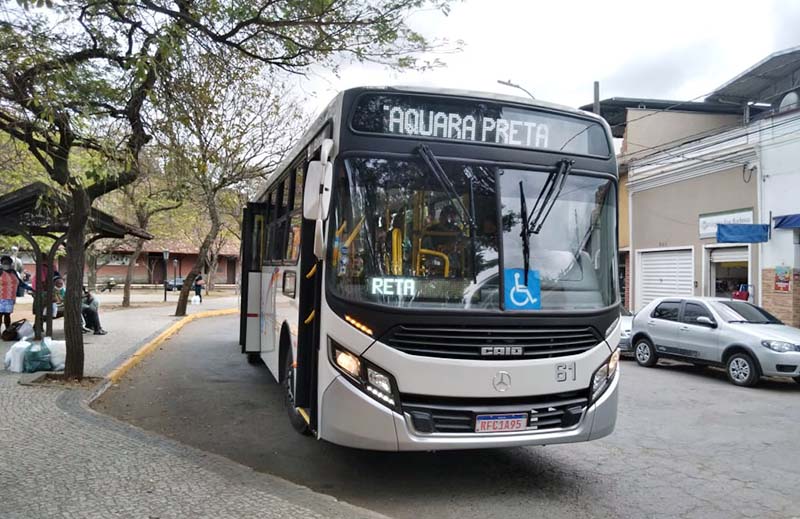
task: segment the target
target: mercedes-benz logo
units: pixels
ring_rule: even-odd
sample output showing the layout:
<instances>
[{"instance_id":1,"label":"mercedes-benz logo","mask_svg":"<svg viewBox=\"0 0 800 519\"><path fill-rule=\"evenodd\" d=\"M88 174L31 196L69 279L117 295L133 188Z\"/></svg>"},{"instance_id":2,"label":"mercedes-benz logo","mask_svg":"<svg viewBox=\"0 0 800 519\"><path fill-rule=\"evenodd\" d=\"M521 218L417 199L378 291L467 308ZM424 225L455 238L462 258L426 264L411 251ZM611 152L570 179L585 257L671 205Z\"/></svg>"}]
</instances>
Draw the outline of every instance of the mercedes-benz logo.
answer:
<instances>
[{"instance_id":1,"label":"mercedes-benz logo","mask_svg":"<svg viewBox=\"0 0 800 519\"><path fill-rule=\"evenodd\" d=\"M499 392L504 392L511 388L511 376L508 372L504 371L500 371L492 378L492 384L495 390Z\"/></svg>"}]
</instances>

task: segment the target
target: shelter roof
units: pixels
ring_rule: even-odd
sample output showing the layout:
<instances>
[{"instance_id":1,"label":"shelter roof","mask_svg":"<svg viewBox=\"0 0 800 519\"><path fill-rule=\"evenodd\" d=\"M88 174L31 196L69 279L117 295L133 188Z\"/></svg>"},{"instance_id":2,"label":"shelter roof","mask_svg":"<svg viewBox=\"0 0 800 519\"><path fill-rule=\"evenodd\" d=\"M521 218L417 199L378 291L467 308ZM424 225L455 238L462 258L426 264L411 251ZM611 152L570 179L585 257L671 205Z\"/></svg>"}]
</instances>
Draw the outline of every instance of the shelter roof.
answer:
<instances>
[{"instance_id":1,"label":"shelter roof","mask_svg":"<svg viewBox=\"0 0 800 519\"><path fill-rule=\"evenodd\" d=\"M69 227L70 202L69 196L41 182L36 182L0 197L0 234L11 235L18 234L20 228L31 235L40 236L66 232ZM122 238L126 236L132 236L148 240L154 238L151 234L135 226L128 224L105 212L92 208L90 212L88 227L89 231L100 236L110 238Z\"/></svg>"}]
</instances>

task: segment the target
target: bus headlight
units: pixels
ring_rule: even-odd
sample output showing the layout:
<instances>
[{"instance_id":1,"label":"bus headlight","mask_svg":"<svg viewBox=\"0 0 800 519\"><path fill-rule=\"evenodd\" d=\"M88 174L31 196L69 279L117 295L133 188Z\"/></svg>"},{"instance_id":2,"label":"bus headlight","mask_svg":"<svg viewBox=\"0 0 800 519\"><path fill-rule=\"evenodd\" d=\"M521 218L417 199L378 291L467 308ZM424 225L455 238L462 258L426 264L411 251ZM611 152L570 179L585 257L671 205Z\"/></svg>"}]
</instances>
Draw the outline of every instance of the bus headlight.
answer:
<instances>
[{"instance_id":1,"label":"bus headlight","mask_svg":"<svg viewBox=\"0 0 800 519\"><path fill-rule=\"evenodd\" d=\"M345 375L347 379L366 394L394 410L397 410L398 395L393 377L389 374L368 361L355 355L334 341L330 338L330 354L334 366Z\"/></svg>"},{"instance_id":2,"label":"bus headlight","mask_svg":"<svg viewBox=\"0 0 800 519\"><path fill-rule=\"evenodd\" d=\"M358 378L361 372L361 364L359 359L353 354L348 351L334 347L333 357L337 366L352 376Z\"/></svg>"},{"instance_id":3,"label":"bus headlight","mask_svg":"<svg viewBox=\"0 0 800 519\"><path fill-rule=\"evenodd\" d=\"M594 402L601 396L615 375L618 369L620 352L617 348L612 354L597 370L593 376L592 380L591 395L591 401Z\"/></svg>"}]
</instances>

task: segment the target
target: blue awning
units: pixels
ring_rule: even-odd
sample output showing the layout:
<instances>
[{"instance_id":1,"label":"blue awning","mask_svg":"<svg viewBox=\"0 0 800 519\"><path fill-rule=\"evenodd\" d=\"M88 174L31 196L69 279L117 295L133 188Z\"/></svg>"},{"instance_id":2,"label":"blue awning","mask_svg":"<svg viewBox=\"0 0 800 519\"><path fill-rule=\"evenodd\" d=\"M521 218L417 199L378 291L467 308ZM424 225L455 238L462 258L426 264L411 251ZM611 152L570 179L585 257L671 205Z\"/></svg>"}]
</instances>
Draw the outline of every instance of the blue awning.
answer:
<instances>
[{"instance_id":1,"label":"blue awning","mask_svg":"<svg viewBox=\"0 0 800 519\"><path fill-rule=\"evenodd\" d=\"M773 218L774 222L774 229L782 228L787 229L800 228L800 214L793 214L789 215L778 216Z\"/></svg>"},{"instance_id":2,"label":"blue awning","mask_svg":"<svg viewBox=\"0 0 800 519\"><path fill-rule=\"evenodd\" d=\"M769 225L763 224L718 224L717 229L717 243L750 243L767 242L769 238Z\"/></svg>"}]
</instances>

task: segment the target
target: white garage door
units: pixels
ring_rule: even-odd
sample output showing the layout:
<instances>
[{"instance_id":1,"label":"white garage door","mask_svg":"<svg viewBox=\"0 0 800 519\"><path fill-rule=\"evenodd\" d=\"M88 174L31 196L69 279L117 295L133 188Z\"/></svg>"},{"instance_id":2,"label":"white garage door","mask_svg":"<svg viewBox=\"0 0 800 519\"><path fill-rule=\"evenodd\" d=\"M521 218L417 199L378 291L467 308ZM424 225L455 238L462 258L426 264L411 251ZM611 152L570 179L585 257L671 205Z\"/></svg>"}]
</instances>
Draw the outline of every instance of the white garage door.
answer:
<instances>
[{"instance_id":1,"label":"white garage door","mask_svg":"<svg viewBox=\"0 0 800 519\"><path fill-rule=\"evenodd\" d=\"M638 302L639 309L658 297L677 297L693 295L693 277L692 250L683 250L641 252L640 257L639 280L637 281L639 297Z\"/></svg>"}]
</instances>

